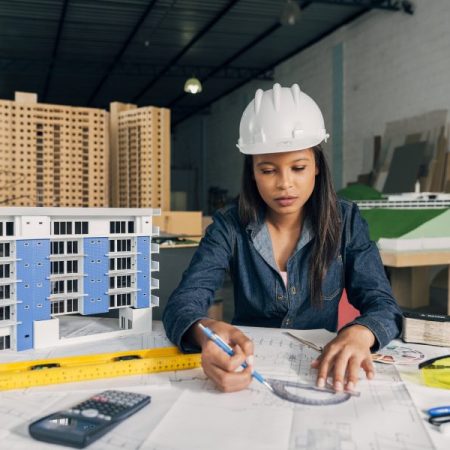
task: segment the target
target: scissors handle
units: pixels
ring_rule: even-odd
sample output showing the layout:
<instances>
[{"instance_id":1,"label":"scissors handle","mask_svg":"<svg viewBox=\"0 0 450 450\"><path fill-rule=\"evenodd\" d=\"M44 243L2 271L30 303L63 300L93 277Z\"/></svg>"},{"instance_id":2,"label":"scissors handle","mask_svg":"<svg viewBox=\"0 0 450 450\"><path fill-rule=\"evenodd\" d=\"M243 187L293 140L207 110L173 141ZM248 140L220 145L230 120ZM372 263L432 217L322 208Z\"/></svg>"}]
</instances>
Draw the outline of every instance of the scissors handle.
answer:
<instances>
[{"instance_id":1,"label":"scissors handle","mask_svg":"<svg viewBox=\"0 0 450 450\"><path fill-rule=\"evenodd\" d=\"M429 417L428 421L432 424L438 426L445 423L449 423L450 421L450 414L446 414L448 415L443 415L439 416Z\"/></svg>"}]
</instances>

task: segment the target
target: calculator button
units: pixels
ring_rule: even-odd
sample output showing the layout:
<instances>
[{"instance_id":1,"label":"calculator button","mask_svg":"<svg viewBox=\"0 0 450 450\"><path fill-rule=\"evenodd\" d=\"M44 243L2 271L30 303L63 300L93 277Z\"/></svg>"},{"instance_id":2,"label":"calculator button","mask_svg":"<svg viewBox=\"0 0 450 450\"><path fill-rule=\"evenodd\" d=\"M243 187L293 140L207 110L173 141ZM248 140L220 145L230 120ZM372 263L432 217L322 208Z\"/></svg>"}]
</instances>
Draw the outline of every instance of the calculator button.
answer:
<instances>
[{"instance_id":1,"label":"calculator button","mask_svg":"<svg viewBox=\"0 0 450 450\"><path fill-rule=\"evenodd\" d=\"M103 419L109 421L111 420L111 417L109 416L104 416Z\"/></svg>"},{"instance_id":2,"label":"calculator button","mask_svg":"<svg viewBox=\"0 0 450 450\"><path fill-rule=\"evenodd\" d=\"M92 409L86 409L81 412L81 414L85 417L92 418L97 417L98 413L98 410L96 409L90 408Z\"/></svg>"}]
</instances>

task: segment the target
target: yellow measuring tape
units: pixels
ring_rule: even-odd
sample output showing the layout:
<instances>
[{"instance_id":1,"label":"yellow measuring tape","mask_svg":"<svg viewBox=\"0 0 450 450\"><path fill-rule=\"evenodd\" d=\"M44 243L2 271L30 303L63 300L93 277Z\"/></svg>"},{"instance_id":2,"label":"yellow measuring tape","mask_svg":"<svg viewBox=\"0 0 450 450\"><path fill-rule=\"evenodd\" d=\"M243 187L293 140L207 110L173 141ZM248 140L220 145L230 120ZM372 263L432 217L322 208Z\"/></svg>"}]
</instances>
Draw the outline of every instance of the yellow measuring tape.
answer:
<instances>
[{"instance_id":1,"label":"yellow measuring tape","mask_svg":"<svg viewBox=\"0 0 450 450\"><path fill-rule=\"evenodd\" d=\"M7 390L54 384L65 383L152 373L158 372L182 370L196 368L201 366L201 354L183 354L175 347L162 348L128 351L38 360L0 364L0 390Z\"/></svg>"}]
</instances>

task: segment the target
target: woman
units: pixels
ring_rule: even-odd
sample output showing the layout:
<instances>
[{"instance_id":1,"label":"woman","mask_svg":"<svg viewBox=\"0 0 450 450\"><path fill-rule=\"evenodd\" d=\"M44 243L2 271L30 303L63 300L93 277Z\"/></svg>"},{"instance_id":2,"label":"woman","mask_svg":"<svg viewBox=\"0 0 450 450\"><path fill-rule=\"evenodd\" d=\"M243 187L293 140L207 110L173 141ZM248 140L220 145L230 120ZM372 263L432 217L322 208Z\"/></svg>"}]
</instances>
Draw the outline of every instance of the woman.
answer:
<instances>
[{"instance_id":1,"label":"woman","mask_svg":"<svg viewBox=\"0 0 450 450\"><path fill-rule=\"evenodd\" d=\"M222 391L235 391L245 388L250 383L253 360L253 346L251 341L233 325L241 325L305 329L323 328L336 331L338 304L344 287L350 301L362 315L342 329L313 364L317 371L317 385L323 388L328 376L332 376L334 389L338 391L354 389L361 366L370 379L375 375L369 351L379 349L400 334L401 313L392 295L377 248L369 238L367 226L355 205L348 201L338 200L332 186L330 174L320 143L328 137L320 110L314 101L295 85L288 89L275 84L272 90L258 90L241 118L239 148L245 155L241 193L238 202L217 212L177 289L172 294L162 317L168 337L185 351L201 349L203 370ZM206 318L206 314L226 271L230 272L234 287L235 312L232 325ZM235 354L231 358L204 336L197 323L208 326L233 347ZM243 371L235 371L245 359L250 366Z\"/></svg>"}]
</instances>

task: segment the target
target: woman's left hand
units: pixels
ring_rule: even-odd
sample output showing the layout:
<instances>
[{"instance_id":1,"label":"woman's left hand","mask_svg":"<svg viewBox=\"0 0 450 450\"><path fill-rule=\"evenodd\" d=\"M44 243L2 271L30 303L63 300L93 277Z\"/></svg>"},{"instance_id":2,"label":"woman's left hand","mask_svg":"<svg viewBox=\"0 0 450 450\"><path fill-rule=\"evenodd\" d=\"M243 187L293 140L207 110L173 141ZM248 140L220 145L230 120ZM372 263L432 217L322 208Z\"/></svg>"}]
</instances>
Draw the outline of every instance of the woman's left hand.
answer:
<instances>
[{"instance_id":1,"label":"woman's left hand","mask_svg":"<svg viewBox=\"0 0 450 450\"><path fill-rule=\"evenodd\" d=\"M320 357L313 361L311 366L318 369L317 382L317 387L324 387L328 376L332 376L333 380L333 388L338 392L344 390L353 390L358 382L360 366L363 368L368 379L372 379L374 375L374 368L371 357L370 348L375 344L375 336L369 329L361 325L353 325L341 331L332 341L326 345Z\"/></svg>"}]
</instances>

